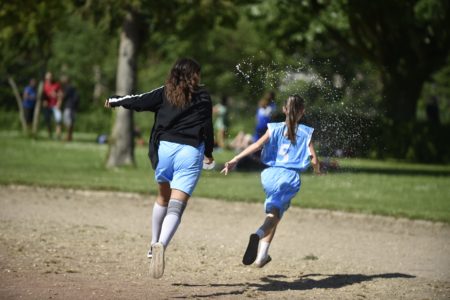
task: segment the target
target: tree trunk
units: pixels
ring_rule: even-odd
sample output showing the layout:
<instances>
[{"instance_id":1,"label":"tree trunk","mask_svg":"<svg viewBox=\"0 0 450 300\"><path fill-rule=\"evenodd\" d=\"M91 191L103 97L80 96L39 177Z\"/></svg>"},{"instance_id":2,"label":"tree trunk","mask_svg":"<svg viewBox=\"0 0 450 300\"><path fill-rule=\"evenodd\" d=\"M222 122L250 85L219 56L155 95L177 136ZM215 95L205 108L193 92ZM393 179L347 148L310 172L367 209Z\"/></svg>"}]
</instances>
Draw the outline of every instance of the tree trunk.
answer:
<instances>
[{"instance_id":1,"label":"tree trunk","mask_svg":"<svg viewBox=\"0 0 450 300\"><path fill-rule=\"evenodd\" d=\"M122 28L120 40L117 75L116 76L116 95L123 95L131 94L134 90L136 81L136 64L139 36L139 26L138 17L136 13L132 11L127 12ZM107 163L107 167L113 167L125 165L135 165L134 153L133 124L133 111L119 107L116 110L114 123L110 139L110 145Z\"/></svg>"},{"instance_id":2,"label":"tree trunk","mask_svg":"<svg viewBox=\"0 0 450 300\"><path fill-rule=\"evenodd\" d=\"M380 153L386 151L398 158L403 158L407 157L408 153L411 149L415 137L414 126L416 119L417 104L425 79L420 76L415 76L418 70L409 70L411 71L403 76L391 73L389 74L385 73L382 75L383 89L383 99L386 110L386 116L389 121L385 126L387 126L383 132L382 143L380 143Z\"/></svg>"},{"instance_id":3,"label":"tree trunk","mask_svg":"<svg viewBox=\"0 0 450 300\"><path fill-rule=\"evenodd\" d=\"M18 89L16 84L14 80L10 75L8 78L8 81L13 91L18 107L19 113L19 117L21 122L23 133L26 134L27 132L27 126L25 118L24 113L22 102L22 98L21 97Z\"/></svg>"},{"instance_id":4,"label":"tree trunk","mask_svg":"<svg viewBox=\"0 0 450 300\"><path fill-rule=\"evenodd\" d=\"M403 76L398 76L394 74L389 74L385 73L382 75L383 91L383 98L386 109L386 116L396 124L404 124L414 122L416 119L417 103L419 99L425 79L420 78L411 74Z\"/></svg>"},{"instance_id":5,"label":"tree trunk","mask_svg":"<svg viewBox=\"0 0 450 300\"><path fill-rule=\"evenodd\" d=\"M104 91L104 87L102 83L102 76L101 69L100 65L96 64L93 66L94 82L93 101L94 103L98 103L101 101L99 101Z\"/></svg>"},{"instance_id":6,"label":"tree trunk","mask_svg":"<svg viewBox=\"0 0 450 300\"><path fill-rule=\"evenodd\" d=\"M41 106L43 94L43 88L44 82L41 80L40 79L38 86L36 103L33 115L32 134L35 138L37 136L39 121Z\"/></svg>"}]
</instances>

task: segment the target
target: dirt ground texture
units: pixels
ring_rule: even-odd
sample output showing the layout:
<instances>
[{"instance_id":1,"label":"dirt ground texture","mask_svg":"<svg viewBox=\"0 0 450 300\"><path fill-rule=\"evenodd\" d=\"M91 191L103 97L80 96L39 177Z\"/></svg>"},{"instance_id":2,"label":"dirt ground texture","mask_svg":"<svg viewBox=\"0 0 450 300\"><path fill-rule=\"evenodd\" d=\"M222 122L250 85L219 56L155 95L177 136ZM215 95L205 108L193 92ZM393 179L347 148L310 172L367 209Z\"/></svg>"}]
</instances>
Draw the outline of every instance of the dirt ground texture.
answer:
<instances>
[{"instance_id":1,"label":"dirt ground texture","mask_svg":"<svg viewBox=\"0 0 450 300\"><path fill-rule=\"evenodd\" d=\"M261 269L242 265L241 261L250 233L258 228L264 217L263 204L234 203L193 197L188 204L180 227L166 253L166 270L162 279L152 279L148 274L149 261L146 257L151 229L151 210L155 199L148 195L108 192L53 189L18 186L0 186L0 299L241 299L245 298L268 299L450 299L450 226L446 224L318 210L292 208L285 214L270 249L273 261Z\"/></svg>"}]
</instances>

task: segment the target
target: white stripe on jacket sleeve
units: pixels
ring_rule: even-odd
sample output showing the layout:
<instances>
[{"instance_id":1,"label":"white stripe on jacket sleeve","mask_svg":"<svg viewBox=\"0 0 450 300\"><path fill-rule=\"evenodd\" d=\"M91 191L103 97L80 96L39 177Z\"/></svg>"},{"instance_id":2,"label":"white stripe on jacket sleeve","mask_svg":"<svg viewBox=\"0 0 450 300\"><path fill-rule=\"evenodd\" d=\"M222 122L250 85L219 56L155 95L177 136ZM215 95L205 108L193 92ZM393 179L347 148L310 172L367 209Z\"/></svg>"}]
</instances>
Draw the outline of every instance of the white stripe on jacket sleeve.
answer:
<instances>
[{"instance_id":1,"label":"white stripe on jacket sleeve","mask_svg":"<svg viewBox=\"0 0 450 300\"><path fill-rule=\"evenodd\" d=\"M165 86L161 86L161 87L156 88L148 92L136 95L128 95L120 97L107 98L109 103L113 103L123 101L132 98L144 98L142 97L153 92L164 87Z\"/></svg>"}]
</instances>

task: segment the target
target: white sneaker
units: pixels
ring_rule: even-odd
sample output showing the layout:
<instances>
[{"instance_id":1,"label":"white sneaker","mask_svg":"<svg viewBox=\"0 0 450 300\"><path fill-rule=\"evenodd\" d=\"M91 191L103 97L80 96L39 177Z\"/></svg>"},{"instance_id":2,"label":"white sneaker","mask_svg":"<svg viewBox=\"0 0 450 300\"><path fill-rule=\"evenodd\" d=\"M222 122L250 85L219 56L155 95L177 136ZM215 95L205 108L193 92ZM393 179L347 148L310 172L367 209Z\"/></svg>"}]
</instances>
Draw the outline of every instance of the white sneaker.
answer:
<instances>
[{"instance_id":1,"label":"white sneaker","mask_svg":"<svg viewBox=\"0 0 450 300\"><path fill-rule=\"evenodd\" d=\"M152 249L150 248L147 253L147 258L151 259L152 257Z\"/></svg>"},{"instance_id":2,"label":"white sneaker","mask_svg":"<svg viewBox=\"0 0 450 300\"><path fill-rule=\"evenodd\" d=\"M272 260L269 254L266 258L261 261L256 261L255 264L256 267L261 268L263 267Z\"/></svg>"},{"instance_id":3,"label":"white sneaker","mask_svg":"<svg viewBox=\"0 0 450 300\"><path fill-rule=\"evenodd\" d=\"M157 279L162 277L164 272L165 263L164 258L164 247L162 243L158 242L153 245L151 250L152 252L152 258L150 264L150 273L153 278Z\"/></svg>"}]
</instances>

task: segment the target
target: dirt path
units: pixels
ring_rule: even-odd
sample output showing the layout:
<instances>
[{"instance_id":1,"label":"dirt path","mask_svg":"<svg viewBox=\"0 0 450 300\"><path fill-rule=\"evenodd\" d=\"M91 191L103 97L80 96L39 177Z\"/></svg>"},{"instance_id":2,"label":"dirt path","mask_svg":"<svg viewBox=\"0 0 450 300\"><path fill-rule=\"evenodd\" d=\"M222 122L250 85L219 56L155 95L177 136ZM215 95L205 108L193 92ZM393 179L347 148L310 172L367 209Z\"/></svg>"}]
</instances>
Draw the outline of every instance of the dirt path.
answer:
<instances>
[{"instance_id":1,"label":"dirt path","mask_svg":"<svg viewBox=\"0 0 450 300\"><path fill-rule=\"evenodd\" d=\"M148 262L145 255L150 234L150 213L154 198L135 194L1 186L0 191L0 299L182 299L186 298L237 299L245 298L278 299L450 299L450 225L419 221L397 220L391 218L293 208L289 210L279 228L271 250L273 261L264 268L244 267L240 262L250 232L256 229L263 217L262 204L231 203L205 199L193 198L187 209L181 226L167 252L166 272L162 279L154 280L148 276Z\"/></svg>"}]
</instances>

